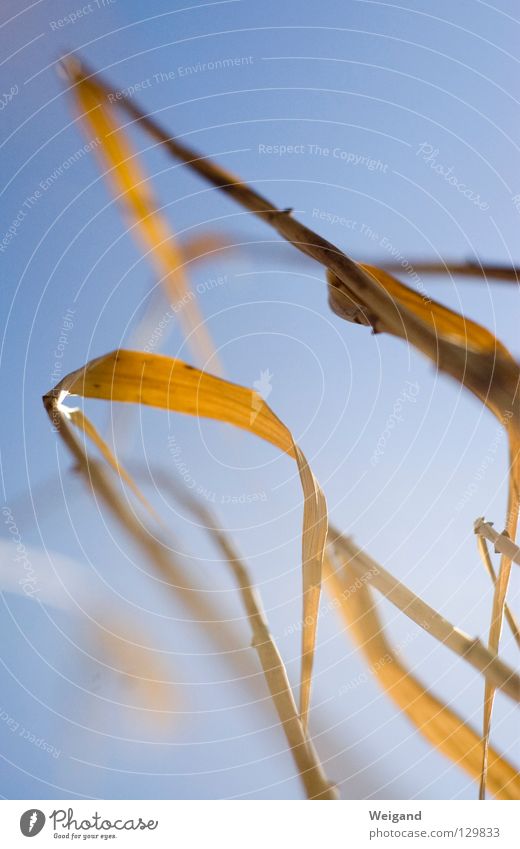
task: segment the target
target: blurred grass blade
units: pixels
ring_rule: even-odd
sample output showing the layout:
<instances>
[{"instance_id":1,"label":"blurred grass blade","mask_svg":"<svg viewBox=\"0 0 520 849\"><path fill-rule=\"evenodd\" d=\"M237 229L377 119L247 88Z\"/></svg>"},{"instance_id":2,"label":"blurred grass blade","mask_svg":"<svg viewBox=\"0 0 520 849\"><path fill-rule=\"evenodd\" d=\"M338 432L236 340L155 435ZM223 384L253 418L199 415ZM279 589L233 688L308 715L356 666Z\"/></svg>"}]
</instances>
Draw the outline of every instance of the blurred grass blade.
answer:
<instances>
[{"instance_id":1,"label":"blurred grass blade","mask_svg":"<svg viewBox=\"0 0 520 849\"><path fill-rule=\"evenodd\" d=\"M506 527L501 537L515 539L519 513L520 475L520 435L516 429L510 433L509 448L509 457L510 467ZM512 557L507 553L502 553L493 598L491 621L489 632L489 646L492 651L498 652L512 564ZM489 741L492 713L495 691L491 684L486 681L484 699L482 773L479 794L481 800L485 799L487 774L489 759Z\"/></svg>"},{"instance_id":2,"label":"blurred grass blade","mask_svg":"<svg viewBox=\"0 0 520 849\"><path fill-rule=\"evenodd\" d=\"M371 670L387 694L431 745L468 773L472 778L478 780L481 772L481 737L453 710L432 694L406 667L386 637L383 624L378 614L370 588L360 580L358 575L342 557L337 557L342 565L336 565L327 554L324 561L324 586L336 601L352 637L363 654ZM490 789L498 799L518 799L520 795L520 773L494 749L490 748L488 777Z\"/></svg>"},{"instance_id":3,"label":"blurred grass blade","mask_svg":"<svg viewBox=\"0 0 520 849\"><path fill-rule=\"evenodd\" d=\"M163 724L175 714L173 693L178 691L169 679L169 671L158 652L152 648L146 647L143 643L144 638L136 627L125 619L115 618L113 613L98 625L97 637L110 662L108 668L119 677L123 683L130 686L138 698L138 706L130 706L141 711L151 722Z\"/></svg>"},{"instance_id":4,"label":"blurred grass blade","mask_svg":"<svg viewBox=\"0 0 520 849\"><path fill-rule=\"evenodd\" d=\"M116 199L121 203L131 226L131 231L153 266L171 304L179 307L176 312L188 343L197 361L203 366L211 361L211 371L221 374L221 366L212 340L202 317L195 294L190 287L185 268L185 258L174 237L165 218L161 212L149 184L149 179L141 167L138 156L118 120L116 106L107 99L103 90L93 79L84 79L80 64L73 57L66 57L62 64L72 84L72 92L80 119L88 139L98 141L94 149Z\"/></svg>"},{"instance_id":5,"label":"blurred grass blade","mask_svg":"<svg viewBox=\"0 0 520 849\"><path fill-rule=\"evenodd\" d=\"M119 350L92 361L82 368L64 378L46 397L45 403L68 414L63 402L67 394L113 401L138 403L178 412L227 422L261 437L295 459L298 467L304 498L302 541L303 598L303 621L309 625L303 629L300 710L305 731L307 726L321 584L321 569L327 532L327 510L324 496L301 451L295 444L289 430L274 414L258 393L200 371L181 361L158 355Z\"/></svg>"},{"instance_id":6,"label":"blurred grass blade","mask_svg":"<svg viewBox=\"0 0 520 849\"><path fill-rule=\"evenodd\" d=\"M114 518L155 569L160 582L177 597L191 614L191 620L208 628L214 646L221 652L223 659L229 663L251 689L256 701L262 697L257 685L254 667L250 662L248 653L240 650L241 636L227 616L222 614L215 602L213 593L207 593L197 585L191 570L185 575L182 566L167 547L146 525L116 489L105 467L90 457L71 426L70 411L61 404L59 397L51 393L44 397L44 404L49 416L75 461L75 468L94 495Z\"/></svg>"}]
</instances>

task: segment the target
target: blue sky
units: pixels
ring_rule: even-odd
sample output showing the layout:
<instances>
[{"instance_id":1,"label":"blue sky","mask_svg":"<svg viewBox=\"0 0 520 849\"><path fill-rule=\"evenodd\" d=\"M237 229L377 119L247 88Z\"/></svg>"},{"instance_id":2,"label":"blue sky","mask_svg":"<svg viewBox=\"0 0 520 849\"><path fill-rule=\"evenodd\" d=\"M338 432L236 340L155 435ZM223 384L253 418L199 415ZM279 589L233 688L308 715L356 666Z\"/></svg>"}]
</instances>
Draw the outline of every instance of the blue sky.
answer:
<instances>
[{"instance_id":1,"label":"blue sky","mask_svg":"<svg viewBox=\"0 0 520 849\"><path fill-rule=\"evenodd\" d=\"M1 364L6 413L1 420L3 494L44 588L72 560L100 606L115 604L161 652L173 686L173 721L161 737L140 712L116 707L135 698L118 676L100 671L88 615L4 593L0 632L5 650L1 710L61 750L55 759L0 722L0 736L7 759L0 793L21 797L106 796L136 797L299 796L300 788L268 709L246 710L248 696L204 638L142 573L143 561L84 492L47 421L40 398L54 384L55 349L66 325L62 374L129 341L157 284L91 154L78 153L86 144L55 62L65 52L78 51L119 88L135 90L135 99L174 133L252 183L258 190L353 256L376 261L393 250L411 263L420 258L518 262L520 163L518 35L515 4L335 2L231 2L196 4L123 2L6 3L2 6L2 152L1 255L3 276ZM485 637L491 602L490 583L478 559L472 529L475 516L484 515L501 527L505 505L506 444L494 419L470 396L402 343L343 322L328 310L323 269L293 255L269 229L166 156L139 130L129 129L173 230L183 239L211 229L247 245L194 268L192 281L229 379L250 386L268 369L272 376L269 403L295 433L325 491L333 521L468 633ZM299 638L287 629L299 616L299 532L302 502L290 462L246 434L237 438L223 426L147 411L134 418L133 456L180 481L180 465L171 452L173 435L191 479L203 488L249 562L293 681L297 682ZM331 614L321 621L314 699L320 751L347 796L475 798L475 785L415 735L371 680L340 697L340 686L363 672L364 664ZM397 642L406 641L404 655L428 685L479 725L483 684L472 671L383 604L385 619ZM518 356L518 294L512 285L425 277L427 293L488 326ZM181 511L154 495L171 524L188 565L237 617L241 613L223 563ZM519 758L510 703L497 698L495 744ZM370 462L389 416L400 400L403 420L392 430L378 463ZM162 352L192 360L178 327L173 325ZM94 402L88 409L106 431L108 409ZM461 192L434 168L440 166L468 190ZM75 602L84 584L78 578L69 589ZM14 557L8 529L4 527L6 557ZM505 631L504 656L515 657ZM401 400L410 382L414 398Z\"/></svg>"}]
</instances>

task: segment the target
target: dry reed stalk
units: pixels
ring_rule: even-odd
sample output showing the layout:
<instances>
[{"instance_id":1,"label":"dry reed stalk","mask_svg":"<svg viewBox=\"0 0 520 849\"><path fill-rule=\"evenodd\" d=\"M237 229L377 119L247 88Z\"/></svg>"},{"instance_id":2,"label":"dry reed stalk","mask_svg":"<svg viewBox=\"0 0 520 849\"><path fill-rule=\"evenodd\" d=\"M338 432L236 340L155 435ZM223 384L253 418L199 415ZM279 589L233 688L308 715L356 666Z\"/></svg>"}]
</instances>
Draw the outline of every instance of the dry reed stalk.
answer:
<instances>
[{"instance_id":1,"label":"dry reed stalk","mask_svg":"<svg viewBox=\"0 0 520 849\"><path fill-rule=\"evenodd\" d=\"M472 638L456 627L393 576L365 552L356 546L350 538L331 527L329 531L329 544L362 582L374 587L402 612L428 633L446 646L480 672L491 685L498 688L516 702L520 702L520 677L503 661L476 638Z\"/></svg>"},{"instance_id":2,"label":"dry reed stalk","mask_svg":"<svg viewBox=\"0 0 520 849\"><path fill-rule=\"evenodd\" d=\"M313 799L338 799L337 790L326 778L306 729L296 707L283 662L269 631L265 617L243 564L236 558L230 562L238 582L253 634L253 646L258 654L269 689L308 798ZM92 430L85 428L86 417L80 417L63 406L63 389L44 396L44 404L49 416L75 459L79 471L112 514L159 570L159 574L168 586L174 589L196 614L206 623L211 621L212 610L196 590L188 590L180 584L182 575L159 541L152 535L118 495L106 474L89 456L69 425L69 420L92 440ZM104 455L111 468L128 483L141 502L147 505L146 499L138 493L132 479L117 461L105 454L95 437L94 442ZM226 632L217 627L216 632L220 645L226 651L230 650ZM231 553L230 542L225 554ZM218 543L223 547L223 534Z\"/></svg>"},{"instance_id":3,"label":"dry reed stalk","mask_svg":"<svg viewBox=\"0 0 520 849\"><path fill-rule=\"evenodd\" d=\"M335 559L328 551L324 561L324 586L337 603L351 635L361 651L374 675L390 698L428 742L477 781L481 774L481 738L455 711L440 700L409 671L385 635L383 624L378 614L370 587L359 581L359 573L353 566L354 560L345 556L340 551ZM520 774L507 760L491 747L489 751L488 779L490 789L498 799L518 799L520 795Z\"/></svg>"}]
</instances>

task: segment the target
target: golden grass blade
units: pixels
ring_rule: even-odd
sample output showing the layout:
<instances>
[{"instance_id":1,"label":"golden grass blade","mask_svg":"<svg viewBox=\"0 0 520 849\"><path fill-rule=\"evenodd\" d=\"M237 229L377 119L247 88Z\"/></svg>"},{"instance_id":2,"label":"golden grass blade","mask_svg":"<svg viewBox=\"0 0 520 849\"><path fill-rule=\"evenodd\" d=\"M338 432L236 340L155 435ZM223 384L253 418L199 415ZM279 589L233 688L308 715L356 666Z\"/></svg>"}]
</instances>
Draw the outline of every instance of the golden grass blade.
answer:
<instances>
[{"instance_id":1,"label":"golden grass blade","mask_svg":"<svg viewBox=\"0 0 520 849\"><path fill-rule=\"evenodd\" d=\"M484 565L494 585L496 584L497 576L494 568L492 562L487 545L486 539L482 535L477 535L477 544L480 555ZM518 646L520 649L520 626L516 618L506 602L504 608L505 619Z\"/></svg>"},{"instance_id":2,"label":"golden grass blade","mask_svg":"<svg viewBox=\"0 0 520 849\"><path fill-rule=\"evenodd\" d=\"M71 83L75 104L87 137L99 140L94 149L115 196L122 205L132 227L132 232L149 259L165 289L169 302L182 305L177 314L185 335L196 359L203 365L211 360L212 370L220 374L221 368L213 342L206 327L195 295L190 286L185 270L186 261L150 188L148 178L141 166L138 157L118 120L116 108L105 98L103 90L92 80L85 81L78 63L74 58L68 57L61 62Z\"/></svg>"},{"instance_id":3,"label":"golden grass blade","mask_svg":"<svg viewBox=\"0 0 520 849\"><path fill-rule=\"evenodd\" d=\"M329 782L324 774L313 746L305 731L296 706L284 663L269 628L258 592L254 587L251 577L244 562L239 555L229 535L219 527L213 514L201 502L190 497L184 491L180 492L176 490L175 496L202 524L204 528L213 539L231 568L237 584L251 629L253 637L252 644L258 655L271 695L295 762L305 787L307 799L338 799L339 795L335 787Z\"/></svg>"},{"instance_id":4,"label":"golden grass blade","mask_svg":"<svg viewBox=\"0 0 520 849\"><path fill-rule=\"evenodd\" d=\"M506 525L505 532L501 537L515 539L517 529L520 500L519 496L520 488L520 437L518 430L510 431L509 446L509 460L510 464L509 485ZM491 651L498 652L512 564L512 559L507 553L503 553L500 560L499 572L494 591L488 643ZM479 794L481 800L485 799L487 775L489 760L489 739L495 690L490 683L486 681L484 698L482 771Z\"/></svg>"},{"instance_id":5,"label":"golden grass blade","mask_svg":"<svg viewBox=\"0 0 520 849\"><path fill-rule=\"evenodd\" d=\"M64 378L46 398L61 410L67 394L113 401L138 403L178 412L227 422L259 436L294 458L298 466L304 497L302 542L303 596L303 620L310 625L303 630L300 708L303 725L307 728L313 660L316 640L318 611L321 582L321 567L327 531L327 514L325 498L300 449L295 445L291 433L269 408L258 393L200 371L181 361L158 355L120 350L95 360Z\"/></svg>"},{"instance_id":6,"label":"golden grass blade","mask_svg":"<svg viewBox=\"0 0 520 849\"><path fill-rule=\"evenodd\" d=\"M384 633L384 627L379 617L369 586L359 580L357 571L351 568L351 562L340 558L340 567L327 554L324 561L324 586L336 601L351 635L363 654L371 670L387 694L431 745L461 768L474 779L478 780L481 772L481 738L456 712L431 693L406 667ZM488 780L491 792L499 799L520 799L520 773L494 749L490 747Z\"/></svg>"},{"instance_id":7,"label":"golden grass blade","mask_svg":"<svg viewBox=\"0 0 520 849\"><path fill-rule=\"evenodd\" d=\"M348 563L349 569L355 572L361 581L374 587L402 612L432 636L448 647L485 676L486 681L499 688L514 701L520 702L520 677L493 652L476 639L470 637L452 624L399 581L366 553L355 545L352 540L331 527L329 533L329 543L337 553L342 562Z\"/></svg>"}]
</instances>

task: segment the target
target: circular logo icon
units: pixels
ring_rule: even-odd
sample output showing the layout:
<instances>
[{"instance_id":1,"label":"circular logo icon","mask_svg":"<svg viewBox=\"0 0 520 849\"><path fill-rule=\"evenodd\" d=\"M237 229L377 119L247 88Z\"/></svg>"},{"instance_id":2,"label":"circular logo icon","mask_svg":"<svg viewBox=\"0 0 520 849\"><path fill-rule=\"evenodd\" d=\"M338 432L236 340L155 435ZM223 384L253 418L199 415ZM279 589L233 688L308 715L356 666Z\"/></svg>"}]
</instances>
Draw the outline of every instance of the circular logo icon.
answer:
<instances>
[{"instance_id":1,"label":"circular logo icon","mask_svg":"<svg viewBox=\"0 0 520 849\"><path fill-rule=\"evenodd\" d=\"M27 837L32 837L38 834L42 829L45 823L46 818L43 812L38 809L30 809L23 813L20 819L20 829L23 835Z\"/></svg>"}]
</instances>

